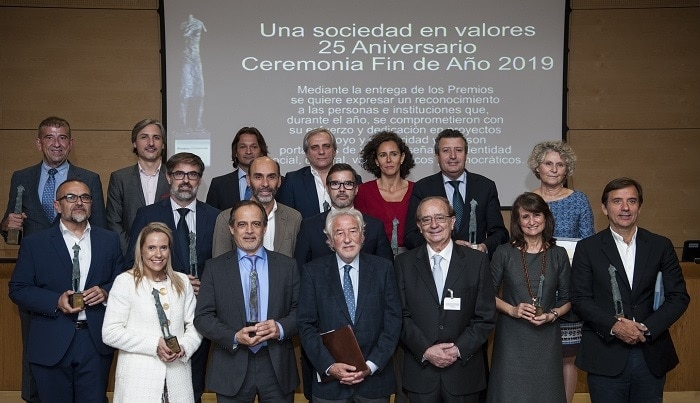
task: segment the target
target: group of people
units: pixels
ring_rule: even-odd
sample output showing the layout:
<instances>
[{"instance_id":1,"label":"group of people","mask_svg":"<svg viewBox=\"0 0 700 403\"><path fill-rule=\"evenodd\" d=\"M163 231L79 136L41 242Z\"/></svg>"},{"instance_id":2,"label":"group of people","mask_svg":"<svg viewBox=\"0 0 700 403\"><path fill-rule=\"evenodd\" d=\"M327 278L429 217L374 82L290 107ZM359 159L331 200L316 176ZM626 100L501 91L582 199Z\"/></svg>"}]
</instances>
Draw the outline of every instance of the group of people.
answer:
<instances>
[{"instance_id":1,"label":"group of people","mask_svg":"<svg viewBox=\"0 0 700 403\"><path fill-rule=\"evenodd\" d=\"M113 349L119 349L113 401L199 402L206 386L221 402L292 401L299 379L293 341L299 339L304 396L315 402L388 402L392 394L399 401L424 402L572 401L576 383L576 366L587 372L592 402L661 401L666 373L679 363L668 330L690 304L681 270L670 240L636 226L644 195L640 183L625 177L607 183L600 202L610 226L595 235L591 207L585 194L565 187L577 161L570 147L559 140L536 144L527 163L541 186L516 198L506 230L494 181L466 169L468 143L460 131L448 129L436 136L434 150L441 171L412 183L407 177L415 164L407 144L395 133L384 131L373 135L360 154L362 168L377 178L365 183L350 165L335 162L337 143L329 129L318 128L304 135L303 148L309 165L283 177L258 128L243 127L232 139L233 172L212 179L205 203L196 199L205 167L200 157L191 153L175 153L162 164L167 136L162 123L148 118L135 125L130 138L138 163L111 173L105 206L99 175L72 165L67 158L74 144L67 120L51 116L40 123L36 142L44 161L12 174L9 204L0 227L5 238L22 231L18 260L9 285L10 298L19 306L23 341L23 399L30 402L105 401ZM343 338L341 349L356 341L362 360L342 359L328 341L350 326L355 340ZM556 239L579 240L572 261ZM495 328L493 350L489 366L488 339ZM663 302L654 299L660 282L663 286Z\"/></svg>"}]
</instances>

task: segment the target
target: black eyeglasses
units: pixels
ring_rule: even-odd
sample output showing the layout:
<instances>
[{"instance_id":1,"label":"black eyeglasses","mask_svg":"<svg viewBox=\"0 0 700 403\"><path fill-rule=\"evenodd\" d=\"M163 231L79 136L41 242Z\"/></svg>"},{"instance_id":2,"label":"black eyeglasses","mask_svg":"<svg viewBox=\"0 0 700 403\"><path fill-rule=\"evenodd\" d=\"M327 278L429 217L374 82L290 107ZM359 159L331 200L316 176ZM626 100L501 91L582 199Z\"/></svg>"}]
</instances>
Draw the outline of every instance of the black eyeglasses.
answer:
<instances>
[{"instance_id":1,"label":"black eyeglasses","mask_svg":"<svg viewBox=\"0 0 700 403\"><path fill-rule=\"evenodd\" d=\"M79 198L82 203L91 203L93 199L91 195L87 194L77 195L69 193L62 197L57 199L57 201L64 200L64 199L69 203L76 203Z\"/></svg>"},{"instance_id":2,"label":"black eyeglasses","mask_svg":"<svg viewBox=\"0 0 700 403\"><path fill-rule=\"evenodd\" d=\"M341 185L347 190L351 190L355 188L356 184L355 182L351 181L343 181L345 182L337 181L330 181L329 183L329 187L334 190L336 190L340 189Z\"/></svg>"},{"instance_id":3,"label":"black eyeglasses","mask_svg":"<svg viewBox=\"0 0 700 403\"><path fill-rule=\"evenodd\" d=\"M177 180L181 180L185 178L186 175L189 180L196 180L200 178L201 177L201 173L194 171L187 172L179 171L174 171L176 172L171 172L170 174L173 178Z\"/></svg>"}]
</instances>

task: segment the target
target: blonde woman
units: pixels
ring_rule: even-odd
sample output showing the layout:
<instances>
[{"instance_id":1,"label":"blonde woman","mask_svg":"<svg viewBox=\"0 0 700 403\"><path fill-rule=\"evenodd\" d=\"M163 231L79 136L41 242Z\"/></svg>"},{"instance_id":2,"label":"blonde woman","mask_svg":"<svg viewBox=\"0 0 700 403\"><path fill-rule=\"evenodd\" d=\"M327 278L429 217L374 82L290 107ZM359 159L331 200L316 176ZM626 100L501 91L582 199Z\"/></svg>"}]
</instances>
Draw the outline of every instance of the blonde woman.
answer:
<instances>
[{"instance_id":1,"label":"blonde woman","mask_svg":"<svg viewBox=\"0 0 700 403\"><path fill-rule=\"evenodd\" d=\"M202 338L193 325L196 298L186 275L173 271L170 259L172 233L164 223L154 222L145 226L138 236L134 267L118 276L111 290L102 331L103 342L119 350L113 402L194 402L191 377L190 356L197 350ZM170 336L176 336L177 348Z\"/></svg>"}]
</instances>

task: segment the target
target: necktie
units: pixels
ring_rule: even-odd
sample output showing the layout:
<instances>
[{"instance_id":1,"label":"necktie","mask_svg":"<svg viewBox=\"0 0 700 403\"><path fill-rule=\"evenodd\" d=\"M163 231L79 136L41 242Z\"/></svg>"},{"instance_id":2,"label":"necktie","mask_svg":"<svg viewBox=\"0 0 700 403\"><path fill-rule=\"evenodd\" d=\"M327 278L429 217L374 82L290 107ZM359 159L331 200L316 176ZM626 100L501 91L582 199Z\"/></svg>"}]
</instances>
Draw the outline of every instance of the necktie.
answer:
<instances>
[{"instance_id":1,"label":"necktie","mask_svg":"<svg viewBox=\"0 0 700 403\"><path fill-rule=\"evenodd\" d=\"M54 221L55 215L55 210L53 204L54 199L55 201L55 185L56 187L55 175L58 169L52 168L48 172L49 176L44 186L42 193L42 198L41 203L46 216L50 223Z\"/></svg>"},{"instance_id":2,"label":"necktie","mask_svg":"<svg viewBox=\"0 0 700 403\"><path fill-rule=\"evenodd\" d=\"M352 323L356 322L355 321L355 311L356 311L354 294L353 287L350 275L350 271L353 267L349 265L345 265L344 267L343 287L343 291L346 302L351 319Z\"/></svg>"},{"instance_id":3,"label":"necktie","mask_svg":"<svg viewBox=\"0 0 700 403\"><path fill-rule=\"evenodd\" d=\"M442 299L444 284L443 274L441 269L440 264L443 258L440 254L434 254L433 257L434 265L433 263L432 271L433 277L436 285L438 298L441 302Z\"/></svg>"},{"instance_id":4,"label":"necktie","mask_svg":"<svg viewBox=\"0 0 700 403\"><path fill-rule=\"evenodd\" d=\"M456 220L455 231L458 232L462 222L462 218L464 213L464 207L465 209L464 201L459 190L460 181L456 180L454 181L449 181L450 185L452 185L454 189L452 200L452 206L455 212Z\"/></svg>"},{"instance_id":5,"label":"necktie","mask_svg":"<svg viewBox=\"0 0 700 403\"><path fill-rule=\"evenodd\" d=\"M249 278L250 291L249 296L249 322L259 322L259 300L258 296L259 282L256 264L258 256L256 254L251 256L245 256L251 263L251 270Z\"/></svg>"},{"instance_id":6,"label":"necktie","mask_svg":"<svg viewBox=\"0 0 700 403\"><path fill-rule=\"evenodd\" d=\"M182 260L183 268L184 272L188 272L185 269L189 268L189 229L186 220L186 215L191 211L187 208L178 208L177 210L180 216L176 229L176 235L179 239L181 247L180 246L179 254Z\"/></svg>"},{"instance_id":7,"label":"necktie","mask_svg":"<svg viewBox=\"0 0 700 403\"><path fill-rule=\"evenodd\" d=\"M330 204L326 201L324 201L323 204L323 212L329 211L330 209Z\"/></svg>"},{"instance_id":8,"label":"necktie","mask_svg":"<svg viewBox=\"0 0 700 403\"><path fill-rule=\"evenodd\" d=\"M245 257L251 262L251 271L249 277L250 292L249 295L249 317L248 321L256 323L260 321L259 310L259 282L256 264L258 256L256 255L250 255ZM249 349L251 352L255 353L263 346L263 342L254 346L250 346Z\"/></svg>"},{"instance_id":9,"label":"necktie","mask_svg":"<svg viewBox=\"0 0 700 403\"><path fill-rule=\"evenodd\" d=\"M72 283L73 291L80 291L80 270L79 255L80 247L77 243L72 248L74 252L73 256L72 265Z\"/></svg>"},{"instance_id":10,"label":"necktie","mask_svg":"<svg viewBox=\"0 0 700 403\"><path fill-rule=\"evenodd\" d=\"M250 186L246 186L244 197L244 200L250 200L250 199L252 195L252 190Z\"/></svg>"}]
</instances>

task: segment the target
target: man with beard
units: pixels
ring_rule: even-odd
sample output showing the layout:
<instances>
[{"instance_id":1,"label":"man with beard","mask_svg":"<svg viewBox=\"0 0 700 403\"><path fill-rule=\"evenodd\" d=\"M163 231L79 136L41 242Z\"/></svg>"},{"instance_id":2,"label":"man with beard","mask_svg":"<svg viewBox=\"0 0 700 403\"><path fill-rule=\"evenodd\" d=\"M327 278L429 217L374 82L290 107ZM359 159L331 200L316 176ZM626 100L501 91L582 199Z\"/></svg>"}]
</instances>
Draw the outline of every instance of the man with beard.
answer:
<instances>
[{"instance_id":1,"label":"man with beard","mask_svg":"<svg viewBox=\"0 0 700 403\"><path fill-rule=\"evenodd\" d=\"M160 121L152 119L145 119L136 123L131 133L132 148L138 159L136 164L113 172L110 177L107 199L106 215L108 228L120 234L120 239L123 252L127 249L131 225L139 208L167 198L169 188L165 171L162 167L162 156L165 150L166 138L165 129Z\"/></svg>"},{"instance_id":2,"label":"man with beard","mask_svg":"<svg viewBox=\"0 0 700 403\"><path fill-rule=\"evenodd\" d=\"M139 209L132 225L126 260L131 268L134 260L135 245L139 232L150 222L164 222L173 232L174 237L171 253L171 260L173 269L187 274L194 289L195 295L199 293L200 279L205 261L211 258L213 231L216 218L220 211L196 199L197 193L205 166L200 157L191 153L184 152L173 155L166 163L166 173L170 189L170 198ZM200 347L192 357L192 369L193 387L196 401L200 401L203 392L207 358L210 344L209 340L203 339ZM196 245L189 245L192 237Z\"/></svg>"},{"instance_id":3,"label":"man with beard","mask_svg":"<svg viewBox=\"0 0 700 403\"><path fill-rule=\"evenodd\" d=\"M299 212L289 207L275 201L275 196L280 185L281 180L279 163L268 157L258 157L251 163L247 177L247 182L252 190L251 199L262 204L268 216L268 222L263 244L265 248L292 257L298 233L302 218ZM228 225L232 208L221 211L216 221L214 232L212 256L215 257L232 250L236 247Z\"/></svg>"},{"instance_id":4,"label":"man with beard","mask_svg":"<svg viewBox=\"0 0 700 403\"><path fill-rule=\"evenodd\" d=\"M114 350L102 343L101 330L109 291L115 278L124 268L118 235L111 231L91 225L88 221L94 200L87 185L83 181L69 179L58 186L53 207L60 217L58 225L25 237L9 285L9 297L18 305L31 311L32 317L26 344L26 357L31 366L38 391L37 400L69 402L107 402L106 391ZM82 306L70 302L76 293L81 291L84 302Z\"/></svg>"},{"instance_id":5,"label":"man with beard","mask_svg":"<svg viewBox=\"0 0 700 403\"><path fill-rule=\"evenodd\" d=\"M258 129L254 127L243 127L236 133L231 144L232 160L234 171L224 175L213 178L207 194L206 203L221 210L227 209L233 206L238 201L250 199L252 189L248 183L247 176L249 171L250 165L255 158L268 155L268 149L264 138Z\"/></svg>"}]
</instances>

